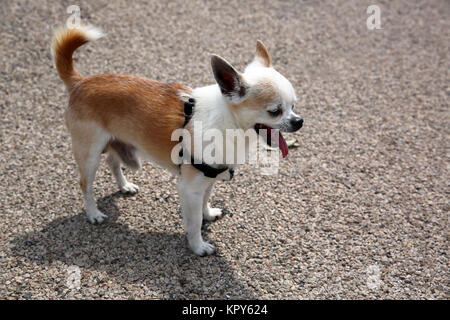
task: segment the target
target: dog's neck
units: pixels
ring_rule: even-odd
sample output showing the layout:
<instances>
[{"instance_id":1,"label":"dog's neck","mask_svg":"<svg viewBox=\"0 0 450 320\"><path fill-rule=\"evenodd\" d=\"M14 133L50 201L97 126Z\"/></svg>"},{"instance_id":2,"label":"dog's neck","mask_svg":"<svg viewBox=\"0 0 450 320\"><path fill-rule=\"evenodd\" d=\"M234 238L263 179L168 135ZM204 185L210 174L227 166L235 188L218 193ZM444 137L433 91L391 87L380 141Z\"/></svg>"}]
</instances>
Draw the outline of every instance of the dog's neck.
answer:
<instances>
[{"instance_id":1,"label":"dog's neck","mask_svg":"<svg viewBox=\"0 0 450 320\"><path fill-rule=\"evenodd\" d=\"M195 104L193 114L186 128L191 132L191 136L194 137L198 134L202 135L204 138L207 131L211 134L215 130L219 130L222 134L224 144L222 146L221 151L215 149L215 156L223 161L226 159L225 155L228 149L227 145L233 144L234 146L232 150L238 150L238 145L234 138L227 137L227 129L242 129L238 120L231 110L230 103L222 94L218 85L210 85L212 86L202 87L194 89L191 95L195 100ZM204 140L203 141L203 151L205 147L211 143L209 138ZM228 168L234 168L237 164L228 164ZM201 129L197 126L201 123ZM196 130L201 130L201 133Z\"/></svg>"},{"instance_id":2,"label":"dog's neck","mask_svg":"<svg viewBox=\"0 0 450 320\"><path fill-rule=\"evenodd\" d=\"M190 122L201 121L203 130L214 129L221 130L224 134L226 129L239 129L240 127L239 122L230 110L229 102L222 94L218 85L213 85L194 89L192 96L195 100L195 107L193 116Z\"/></svg>"}]
</instances>

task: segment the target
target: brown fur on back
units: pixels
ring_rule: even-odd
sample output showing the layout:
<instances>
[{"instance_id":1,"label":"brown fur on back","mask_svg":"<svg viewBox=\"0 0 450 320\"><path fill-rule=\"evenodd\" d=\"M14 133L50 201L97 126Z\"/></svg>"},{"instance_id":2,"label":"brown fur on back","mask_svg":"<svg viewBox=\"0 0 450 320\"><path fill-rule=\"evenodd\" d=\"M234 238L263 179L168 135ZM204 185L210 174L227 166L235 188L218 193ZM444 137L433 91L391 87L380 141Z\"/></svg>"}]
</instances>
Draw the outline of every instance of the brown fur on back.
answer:
<instances>
[{"instance_id":1,"label":"brown fur on back","mask_svg":"<svg viewBox=\"0 0 450 320\"><path fill-rule=\"evenodd\" d=\"M171 84L163 83L137 76L114 74L102 74L84 78L74 84L70 93L68 116L73 119L91 121L96 123L116 138L143 150L160 162L172 162L170 158L171 150L179 141L171 141L171 135L174 130L182 127L185 119L183 109L183 102L180 97L181 92L188 94L192 91L189 87L179 84Z\"/></svg>"}]
</instances>

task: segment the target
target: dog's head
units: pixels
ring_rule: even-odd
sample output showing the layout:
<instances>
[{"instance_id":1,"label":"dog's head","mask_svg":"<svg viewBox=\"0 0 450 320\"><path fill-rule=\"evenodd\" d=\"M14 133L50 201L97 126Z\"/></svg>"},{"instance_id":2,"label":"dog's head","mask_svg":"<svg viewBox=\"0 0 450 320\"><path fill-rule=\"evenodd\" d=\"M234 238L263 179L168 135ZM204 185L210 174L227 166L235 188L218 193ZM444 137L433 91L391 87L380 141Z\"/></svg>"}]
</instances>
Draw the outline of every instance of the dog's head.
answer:
<instances>
[{"instance_id":1,"label":"dog's head","mask_svg":"<svg viewBox=\"0 0 450 320\"><path fill-rule=\"evenodd\" d=\"M261 41L257 41L257 45L255 58L245 69L244 73L240 73L229 63L224 59L216 55L212 55L211 62L214 75L223 95L229 103L230 108L242 129L246 130L252 128L258 132L262 129L267 130L267 137L269 142L272 129L276 129L282 132L294 132L300 129L303 124L303 119L293 112L296 100L295 92L290 82L282 75L273 68L269 54L266 48ZM287 152L287 146L280 132L279 137L279 146L283 153L283 157Z\"/></svg>"}]
</instances>

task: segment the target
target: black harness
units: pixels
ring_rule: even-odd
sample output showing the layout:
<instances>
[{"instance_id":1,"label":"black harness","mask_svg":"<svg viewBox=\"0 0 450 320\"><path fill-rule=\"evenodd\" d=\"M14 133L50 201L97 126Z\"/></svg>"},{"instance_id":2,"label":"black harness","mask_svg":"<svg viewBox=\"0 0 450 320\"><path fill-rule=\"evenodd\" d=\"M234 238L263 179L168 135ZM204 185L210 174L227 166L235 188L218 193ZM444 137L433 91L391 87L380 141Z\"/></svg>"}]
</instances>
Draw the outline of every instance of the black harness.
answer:
<instances>
[{"instance_id":1,"label":"black harness","mask_svg":"<svg viewBox=\"0 0 450 320\"><path fill-rule=\"evenodd\" d=\"M228 170L230 171L230 181L234 174L234 170L228 167L220 168L215 168L207 164L202 161L201 163L196 163L195 159L191 156L191 165L195 168L203 173L207 177L212 178L216 178L220 174ZM189 100L184 103L184 110L185 120L183 125L183 129L185 127L192 117L194 110L195 102L195 98L189 98ZM183 149L181 149L178 156L183 157ZM182 142L182 137L181 135L179 142Z\"/></svg>"}]
</instances>

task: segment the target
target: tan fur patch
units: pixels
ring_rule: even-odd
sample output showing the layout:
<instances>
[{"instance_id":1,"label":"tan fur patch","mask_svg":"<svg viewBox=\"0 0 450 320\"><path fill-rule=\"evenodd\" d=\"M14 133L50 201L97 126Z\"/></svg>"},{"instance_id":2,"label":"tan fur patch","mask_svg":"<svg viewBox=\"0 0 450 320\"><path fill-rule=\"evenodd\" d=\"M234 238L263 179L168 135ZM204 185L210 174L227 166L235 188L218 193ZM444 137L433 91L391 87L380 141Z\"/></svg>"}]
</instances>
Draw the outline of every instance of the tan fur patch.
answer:
<instances>
[{"instance_id":1,"label":"tan fur patch","mask_svg":"<svg viewBox=\"0 0 450 320\"><path fill-rule=\"evenodd\" d=\"M231 105L232 108L241 108L243 107L251 109L262 109L267 105L275 102L280 99L277 91L273 84L269 81L262 81L257 84L253 86L250 92L249 97L242 102L243 103Z\"/></svg>"},{"instance_id":2,"label":"tan fur patch","mask_svg":"<svg viewBox=\"0 0 450 320\"><path fill-rule=\"evenodd\" d=\"M136 76L113 74L102 74L85 78L75 84L70 93L69 105L71 116L69 121L84 120L95 122L113 136L127 143L141 147L147 153L161 163L174 165L170 157L172 148L179 142L171 140L171 135L174 130L182 127L184 121L183 102L179 96L181 92L190 93L192 89L180 84L167 84Z\"/></svg>"},{"instance_id":3,"label":"tan fur patch","mask_svg":"<svg viewBox=\"0 0 450 320\"><path fill-rule=\"evenodd\" d=\"M268 51L264 44L259 40L257 40L257 46L255 58L258 61L264 66L266 67L270 67L272 63L271 64L271 59Z\"/></svg>"},{"instance_id":4,"label":"tan fur patch","mask_svg":"<svg viewBox=\"0 0 450 320\"><path fill-rule=\"evenodd\" d=\"M84 178L83 176L80 180L80 187L84 195L86 192L87 184L85 176Z\"/></svg>"},{"instance_id":5,"label":"tan fur patch","mask_svg":"<svg viewBox=\"0 0 450 320\"><path fill-rule=\"evenodd\" d=\"M79 47L88 42L83 32L77 29L58 29L55 33L52 44L52 51L55 58L55 64L61 78L68 88L71 86L73 82L78 81L83 77L74 69L72 56L73 52Z\"/></svg>"}]
</instances>

